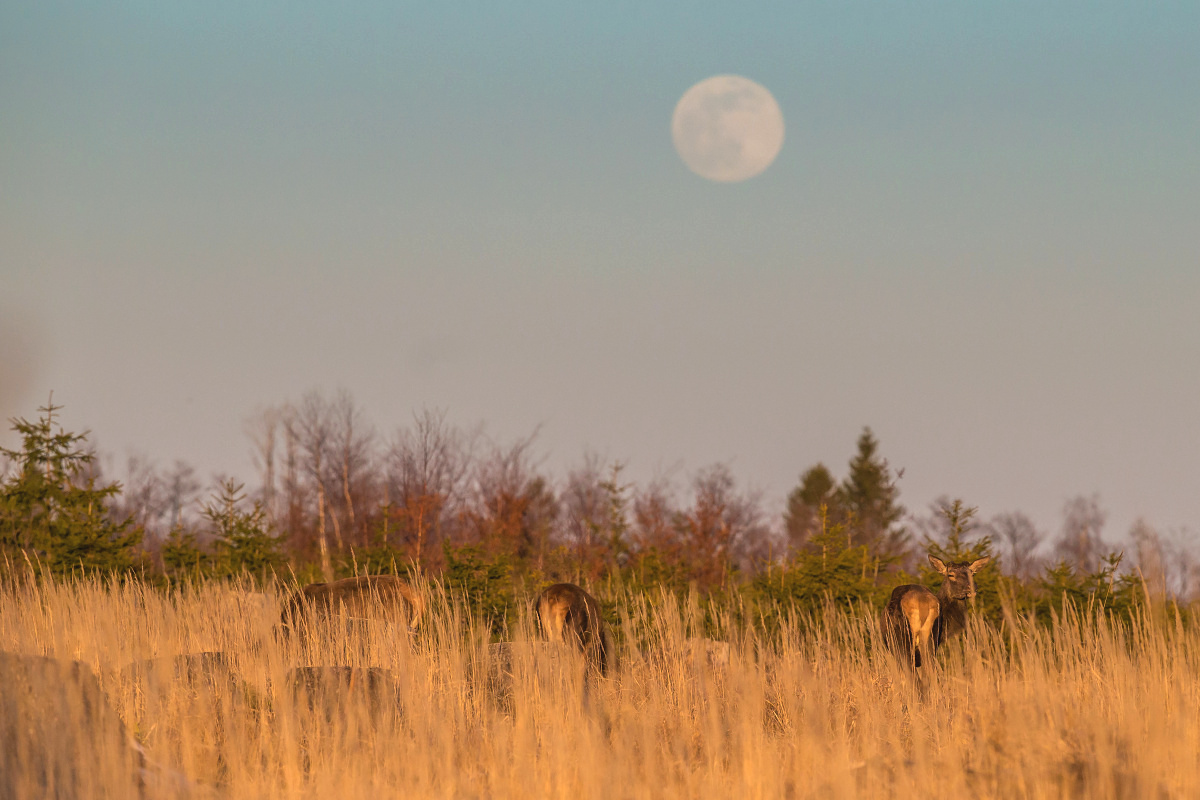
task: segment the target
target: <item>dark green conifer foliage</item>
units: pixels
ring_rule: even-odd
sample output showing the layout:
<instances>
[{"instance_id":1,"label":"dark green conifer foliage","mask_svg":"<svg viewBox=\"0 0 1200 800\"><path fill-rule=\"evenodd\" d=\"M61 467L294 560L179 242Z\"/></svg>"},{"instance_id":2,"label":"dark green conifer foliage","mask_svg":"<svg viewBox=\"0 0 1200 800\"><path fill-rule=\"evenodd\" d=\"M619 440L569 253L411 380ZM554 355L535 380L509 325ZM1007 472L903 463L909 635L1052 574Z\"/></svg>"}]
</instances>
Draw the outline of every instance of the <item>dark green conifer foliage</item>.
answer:
<instances>
[{"instance_id":1,"label":"dark green conifer foliage","mask_svg":"<svg viewBox=\"0 0 1200 800\"><path fill-rule=\"evenodd\" d=\"M621 483L619 479L623 464L615 463L611 465L608 478L599 484L606 497L606 509L607 547L614 566L625 563L630 556L628 510L628 501L627 492L630 485Z\"/></svg>"},{"instance_id":2,"label":"dark green conifer foliage","mask_svg":"<svg viewBox=\"0 0 1200 800\"><path fill-rule=\"evenodd\" d=\"M662 552L659 548L652 546L639 549L633 553L626 568L622 573L621 578L630 593L655 595L662 590L678 595L685 595L689 588L689 577L687 568L680 560Z\"/></svg>"},{"instance_id":3,"label":"dark green conifer foliage","mask_svg":"<svg viewBox=\"0 0 1200 800\"><path fill-rule=\"evenodd\" d=\"M284 559L280 549L279 540L271 534L265 512L260 503L255 502L250 510L242 509L245 498L244 485L232 479L226 479L220 483L217 491L202 512L202 516L210 522L215 538L214 552L217 569L231 575L246 571L254 575L260 575L281 565Z\"/></svg>"},{"instance_id":4,"label":"dark green conifer foliage","mask_svg":"<svg viewBox=\"0 0 1200 800\"><path fill-rule=\"evenodd\" d=\"M886 460L878 455L878 443L869 427L864 429L857 442L857 453L850 463L848 476L839 488L838 495L854 542L866 545L873 553L891 557L901 556L907 546L909 537L906 529L896 524L904 514L904 508L896 502L899 494L896 484L896 477Z\"/></svg>"},{"instance_id":5,"label":"dark green conifer foliage","mask_svg":"<svg viewBox=\"0 0 1200 800\"><path fill-rule=\"evenodd\" d=\"M62 408L51 403L39 409L41 417L33 423L21 418L12 420L13 428L23 439L19 451L0 448L0 452L13 463L14 471L0 487L0 549L11 557L31 559L57 575L77 569L111 571L127 569L134 565L134 548L141 539L141 531L129 520L114 522L106 515L108 500L121 491L118 483L97 487L95 478L86 473L95 456L85 448L86 434L66 433L55 421L55 413Z\"/></svg>"},{"instance_id":6,"label":"dark green conifer foliage","mask_svg":"<svg viewBox=\"0 0 1200 800\"><path fill-rule=\"evenodd\" d=\"M994 552L991 537L987 535L969 539L971 532L977 529L974 519L978 508L965 505L960 498L940 506L939 511L946 521L946 542L940 542L926 536L924 542L926 553L938 558L947 564L964 562L969 563L987 557L991 559L975 576L977 597L975 603L977 610L986 618L997 624L1003 616L1000 585L1001 577L999 558ZM920 566L922 582L932 587L936 593L943 577L933 569L926 559Z\"/></svg>"},{"instance_id":7,"label":"dark green conifer foliage","mask_svg":"<svg viewBox=\"0 0 1200 800\"><path fill-rule=\"evenodd\" d=\"M201 547L194 532L178 526L170 532L163 545L161 553L165 572L172 577L187 577L198 578L212 573L213 564L211 555Z\"/></svg>"},{"instance_id":8,"label":"dark green conifer foliage","mask_svg":"<svg viewBox=\"0 0 1200 800\"><path fill-rule=\"evenodd\" d=\"M820 515L822 507L829 509L829 515L838 520L842 515L838 507L837 485L833 476L823 464L819 463L802 474L800 483L788 496L787 507L784 514L784 522L789 544L794 548L799 548L812 539L820 530Z\"/></svg>"},{"instance_id":9,"label":"dark green conifer foliage","mask_svg":"<svg viewBox=\"0 0 1200 800\"><path fill-rule=\"evenodd\" d=\"M1146 601L1145 589L1140 575L1136 573L1119 574L1119 568L1123 560L1123 552L1112 551L1100 559L1100 565L1095 572L1083 573L1064 560L1047 567L1038 584L1040 597L1035 606L1040 613L1063 613L1067 607L1120 613L1128 618L1133 616L1137 607Z\"/></svg>"},{"instance_id":10,"label":"dark green conifer foliage","mask_svg":"<svg viewBox=\"0 0 1200 800\"><path fill-rule=\"evenodd\" d=\"M937 557L946 563L963 562L971 562L984 557L996 558L992 552L991 537L985 535L967 542L968 535L977 528L974 521L977 511L976 507L966 506L960 498L941 505L937 510L946 521L946 542L940 542L927 536L924 542L928 554Z\"/></svg>"},{"instance_id":11,"label":"dark green conifer foliage","mask_svg":"<svg viewBox=\"0 0 1200 800\"><path fill-rule=\"evenodd\" d=\"M879 573L894 563L894 559L873 555L866 545L853 543L851 533L845 523L831 521L828 510L820 508L819 530L806 545L779 568L772 568L755 577L751 585L764 623L770 626L769 615L793 608L815 614L829 601L848 608L864 601L875 606L882 603L884 592L879 580Z\"/></svg>"},{"instance_id":12,"label":"dark green conifer foliage","mask_svg":"<svg viewBox=\"0 0 1200 800\"><path fill-rule=\"evenodd\" d=\"M448 541L443 541L443 554L446 566L443 578L446 587L454 601L462 601L470 615L488 626L493 637L498 639L504 636L509 619L514 617L516 606L511 555L503 553L491 556L480 546L453 547Z\"/></svg>"}]
</instances>

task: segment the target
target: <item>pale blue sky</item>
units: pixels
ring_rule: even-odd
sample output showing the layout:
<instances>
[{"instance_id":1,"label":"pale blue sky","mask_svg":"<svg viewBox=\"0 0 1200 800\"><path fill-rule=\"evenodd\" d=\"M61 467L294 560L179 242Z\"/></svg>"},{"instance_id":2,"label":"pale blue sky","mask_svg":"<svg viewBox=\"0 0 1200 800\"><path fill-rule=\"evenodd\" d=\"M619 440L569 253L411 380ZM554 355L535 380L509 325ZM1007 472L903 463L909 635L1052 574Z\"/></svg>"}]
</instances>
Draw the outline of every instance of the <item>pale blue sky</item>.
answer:
<instances>
[{"instance_id":1,"label":"pale blue sky","mask_svg":"<svg viewBox=\"0 0 1200 800\"><path fill-rule=\"evenodd\" d=\"M255 409L318 388L347 387L386 432L427 404L505 439L541 429L547 469L559 475L589 447L628 463L634 478L726 460L777 509L802 469L821 459L840 472L863 425L872 425L893 465L903 467L902 500L918 510L939 494L960 495L987 514L1021 508L1052 529L1068 495L1100 492L1115 538L1140 514L1159 527L1200 526L1200 4L1075 2L863 3L841 1L770 6L626 4L0 3L0 414L30 416L52 388L71 425L90 427L101 447L251 476L241 421ZM743 73L775 93L789 128L780 158L762 176L737 186L708 183L688 172L670 147L670 110L689 85L716 73Z\"/></svg>"}]
</instances>

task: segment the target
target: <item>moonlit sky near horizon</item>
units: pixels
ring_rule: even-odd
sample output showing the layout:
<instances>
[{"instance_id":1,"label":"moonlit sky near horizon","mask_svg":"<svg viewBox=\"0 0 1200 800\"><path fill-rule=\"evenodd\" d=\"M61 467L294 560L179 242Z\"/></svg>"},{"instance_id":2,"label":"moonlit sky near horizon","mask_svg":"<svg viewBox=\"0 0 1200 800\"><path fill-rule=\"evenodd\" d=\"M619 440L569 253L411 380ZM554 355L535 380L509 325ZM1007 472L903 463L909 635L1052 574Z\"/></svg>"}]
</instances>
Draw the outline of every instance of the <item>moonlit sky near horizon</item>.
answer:
<instances>
[{"instance_id":1,"label":"moonlit sky near horizon","mask_svg":"<svg viewBox=\"0 0 1200 800\"><path fill-rule=\"evenodd\" d=\"M1200 3L1027 2L833 2L771 5L624 3L5 3L0 6L0 415L33 417L52 389L68 428L86 429L119 466L129 452L254 479L242 423L257 407L346 387L387 435L426 405L507 442L540 427L543 468L559 478L591 447L640 481L666 470L682 485L693 470L722 460L777 513L802 470L821 460L841 476L863 425L872 426L891 465L904 469L900 500L916 512L943 493L979 506L982 516L1019 509L1056 534L1067 497L1098 492L1115 540L1140 516L1161 530L1200 526ZM672 150L670 115L681 94L700 79L727 72L747 76L773 92L788 123L786 142L773 166L745 184L713 184L691 173Z\"/></svg>"}]
</instances>

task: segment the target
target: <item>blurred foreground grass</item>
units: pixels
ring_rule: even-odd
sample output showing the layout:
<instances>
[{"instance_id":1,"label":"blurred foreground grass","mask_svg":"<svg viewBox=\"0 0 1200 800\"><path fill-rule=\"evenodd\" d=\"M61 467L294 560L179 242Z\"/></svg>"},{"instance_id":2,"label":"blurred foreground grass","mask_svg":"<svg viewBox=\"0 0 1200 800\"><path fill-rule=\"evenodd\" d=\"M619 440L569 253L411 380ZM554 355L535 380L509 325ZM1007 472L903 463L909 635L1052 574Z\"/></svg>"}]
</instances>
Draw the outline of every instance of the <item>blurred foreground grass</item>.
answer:
<instances>
[{"instance_id":1,"label":"blurred foreground grass","mask_svg":"<svg viewBox=\"0 0 1200 800\"><path fill-rule=\"evenodd\" d=\"M621 619L620 670L611 680L589 677L573 654L531 640L522 620L509 620L507 645L492 644L490 625L471 619L436 586L426 586L431 614L415 641L383 624L321 624L303 642L273 636L281 595L217 581L165 591L135 583L46 581L0 585L0 651L83 663L95 676L108 706L145 754L134 782L147 797L321 798L721 798L980 797L1081 798L1200 797L1200 629L1166 616L1125 623L1068 611L1047 627L1009 616L999 629L977 622L962 641L942 650L936 667L915 681L879 648L872 615L829 609L821 618L792 619L770 634L718 623L729 650L694 640L715 616L666 596L656 602L608 597ZM7 675L0 797L128 797L131 760L90 690L64 692L55 671L45 686L19 689ZM81 752L107 766L89 768ZM26 658L21 670L45 670Z\"/></svg>"}]
</instances>

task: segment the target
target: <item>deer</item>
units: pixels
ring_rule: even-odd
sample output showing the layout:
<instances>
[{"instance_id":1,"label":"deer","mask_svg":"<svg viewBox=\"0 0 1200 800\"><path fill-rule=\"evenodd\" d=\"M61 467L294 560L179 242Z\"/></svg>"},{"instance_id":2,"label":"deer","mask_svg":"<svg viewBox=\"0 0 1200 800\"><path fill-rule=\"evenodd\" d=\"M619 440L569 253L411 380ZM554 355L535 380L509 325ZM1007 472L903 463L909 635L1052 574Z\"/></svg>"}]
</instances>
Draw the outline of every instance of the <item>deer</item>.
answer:
<instances>
[{"instance_id":1,"label":"deer","mask_svg":"<svg viewBox=\"0 0 1200 800\"><path fill-rule=\"evenodd\" d=\"M967 621L968 602L976 597L975 574L990 562L990 557L984 557L971 562L960 562L948 564L930 554L929 560L934 569L945 577L937 597L939 604L939 614L933 633L935 640L935 646L940 646L945 640L962 634L966 627Z\"/></svg>"},{"instance_id":2,"label":"deer","mask_svg":"<svg viewBox=\"0 0 1200 800\"><path fill-rule=\"evenodd\" d=\"M945 577L937 595L925 586L913 584L899 586L894 589L881 619L881 631L888 646L900 656L902 650L912 668L920 668L947 639L961 634L966 626L967 602L976 596L974 575L991 560L989 556L970 562L946 563L931 554L929 560L934 569Z\"/></svg>"},{"instance_id":3,"label":"deer","mask_svg":"<svg viewBox=\"0 0 1200 800\"><path fill-rule=\"evenodd\" d=\"M549 641L566 643L579 649L589 664L606 677L615 666L615 654L611 637L598 601L594 597L578 586L570 583L559 583L546 588L537 597L534 609L541 634Z\"/></svg>"},{"instance_id":4,"label":"deer","mask_svg":"<svg viewBox=\"0 0 1200 800\"><path fill-rule=\"evenodd\" d=\"M280 622L284 630L295 630L306 612L357 619L377 619L403 625L410 633L415 631L426 611L424 597L407 580L391 575L375 575L349 578L327 583L309 584L292 594L285 603Z\"/></svg>"}]
</instances>

